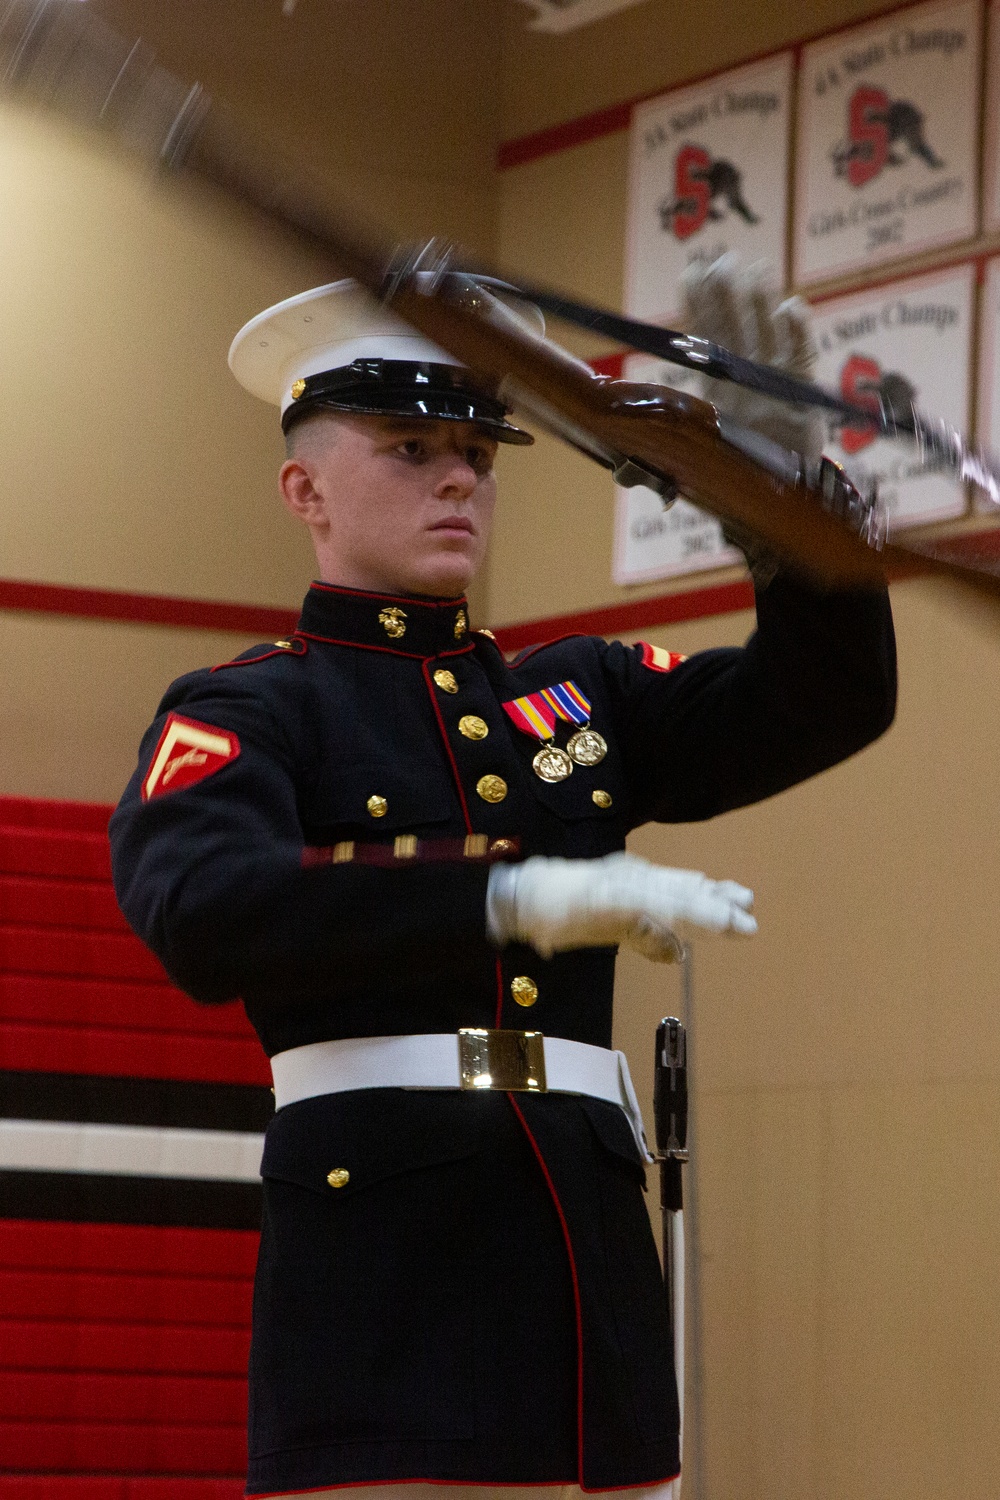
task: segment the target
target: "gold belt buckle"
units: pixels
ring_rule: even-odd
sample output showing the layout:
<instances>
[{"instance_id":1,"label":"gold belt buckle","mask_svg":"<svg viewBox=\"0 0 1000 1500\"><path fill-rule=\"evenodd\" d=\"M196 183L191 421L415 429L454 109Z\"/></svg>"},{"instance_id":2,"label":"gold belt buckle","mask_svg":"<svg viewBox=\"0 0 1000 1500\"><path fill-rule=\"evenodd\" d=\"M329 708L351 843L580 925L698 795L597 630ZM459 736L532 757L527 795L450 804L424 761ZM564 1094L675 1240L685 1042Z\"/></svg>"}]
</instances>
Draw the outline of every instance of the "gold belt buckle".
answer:
<instances>
[{"instance_id":1,"label":"gold belt buckle","mask_svg":"<svg viewBox=\"0 0 1000 1500\"><path fill-rule=\"evenodd\" d=\"M465 1028L458 1031L461 1089L547 1092L543 1033L534 1031Z\"/></svg>"}]
</instances>

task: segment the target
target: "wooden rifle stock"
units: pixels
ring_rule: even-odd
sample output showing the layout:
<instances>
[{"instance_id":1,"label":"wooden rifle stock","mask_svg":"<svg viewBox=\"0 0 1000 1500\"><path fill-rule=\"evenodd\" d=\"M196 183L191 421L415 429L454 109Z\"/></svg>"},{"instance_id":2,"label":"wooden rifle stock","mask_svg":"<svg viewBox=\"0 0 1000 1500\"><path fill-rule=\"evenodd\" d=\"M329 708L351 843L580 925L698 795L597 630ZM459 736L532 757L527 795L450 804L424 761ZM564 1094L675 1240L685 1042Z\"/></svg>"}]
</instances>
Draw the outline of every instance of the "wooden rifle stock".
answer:
<instances>
[{"instance_id":1,"label":"wooden rifle stock","mask_svg":"<svg viewBox=\"0 0 1000 1500\"><path fill-rule=\"evenodd\" d=\"M432 340L543 414L554 429L612 467L625 460L662 478L702 508L755 534L785 561L827 587L880 588L890 567L930 569L1000 599L1000 581L991 562L963 562L935 543L902 539L876 550L824 507L803 466L776 471L723 437L714 406L666 388L602 380L557 347L526 332L487 288L443 264L428 279L393 270L393 252L377 234L362 232L345 213L329 209L303 187L288 166L228 119L197 85L191 89L156 63L150 50L125 38L74 0L9 0L0 11L0 69L7 89L116 138L133 151L175 170L183 169L253 209L297 244L320 253L336 274L352 277Z\"/></svg>"}]
</instances>

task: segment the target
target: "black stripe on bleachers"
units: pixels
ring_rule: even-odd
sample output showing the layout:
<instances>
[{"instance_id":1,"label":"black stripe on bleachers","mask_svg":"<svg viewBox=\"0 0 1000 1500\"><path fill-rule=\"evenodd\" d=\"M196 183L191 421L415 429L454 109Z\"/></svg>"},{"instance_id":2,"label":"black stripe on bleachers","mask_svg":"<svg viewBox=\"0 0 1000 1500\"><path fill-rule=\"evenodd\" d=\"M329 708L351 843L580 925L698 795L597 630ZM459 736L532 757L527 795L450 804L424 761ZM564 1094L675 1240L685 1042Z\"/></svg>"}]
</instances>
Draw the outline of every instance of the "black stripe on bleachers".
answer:
<instances>
[{"instance_id":1,"label":"black stripe on bleachers","mask_svg":"<svg viewBox=\"0 0 1000 1500\"><path fill-rule=\"evenodd\" d=\"M0 1116L9 1118L252 1132L263 1133L274 1114L274 1098L267 1086L22 1071L0 1070Z\"/></svg>"},{"instance_id":2,"label":"black stripe on bleachers","mask_svg":"<svg viewBox=\"0 0 1000 1500\"><path fill-rule=\"evenodd\" d=\"M0 1218L74 1222L95 1222L216 1229L260 1230L262 1210L262 1186L255 1183L136 1177L97 1174L0 1170Z\"/></svg>"}]
</instances>

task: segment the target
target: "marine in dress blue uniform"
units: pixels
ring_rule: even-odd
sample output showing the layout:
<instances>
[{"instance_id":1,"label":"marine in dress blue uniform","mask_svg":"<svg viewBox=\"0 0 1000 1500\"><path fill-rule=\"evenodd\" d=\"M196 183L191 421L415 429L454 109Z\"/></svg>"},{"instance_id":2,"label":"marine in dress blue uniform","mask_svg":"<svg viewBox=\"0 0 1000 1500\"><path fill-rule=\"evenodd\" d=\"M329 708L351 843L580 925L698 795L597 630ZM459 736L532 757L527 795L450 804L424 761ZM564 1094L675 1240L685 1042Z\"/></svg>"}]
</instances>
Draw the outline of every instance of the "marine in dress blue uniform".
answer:
<instances>
[{"instance_id":1,"label":"marine in dress blue uniform","mask_svg":"<svg viewBox=\"0 0 1000 1500\"><path fill-rule=\"evenodd\" d=\"M891 618L884 594L821 594L779 574L758 600L758 628L745 647L676 658L657 650L575 635L507 661L487 632L472 629L465 598L416 598L315 582L293 635L177 681L165 695L111 826L115 886L124 912L182 989L206 1005L241 999L269 1057L333 1039L455 1033L464 1028L527 1030L610 1048L615 948L586 947L542 957L528 944L496 945L485 918L491 866L539 855L593 860L622 849L629 831L645 823L702 820L775 794L855 753L884 730L894 714L895 672ZM643 1196L644 1164L627 1116L615 1103L578 1094L378 1088L307 1097L280 1109L268 1131L263 1163L264 1221L254 1303L248 1493L260 1495L364 1483L421 1480L487 1485L578 1484L587 1490L656 1485L679 1472L678 1409L662 1280ZM569 681L585 702L607 753L554 781L536 774L537 739L519 729L504 705ZM437 366L419 390L365 357L354 388L360 403L424 401L427 417L504 423L503 412L462 373ZM287 390L308 379L318 405L352 395L344 366L296 372L294 353L283 367ZM553 741L564 750L575 725L559 721Z\"/></svg>"}]
</instances>

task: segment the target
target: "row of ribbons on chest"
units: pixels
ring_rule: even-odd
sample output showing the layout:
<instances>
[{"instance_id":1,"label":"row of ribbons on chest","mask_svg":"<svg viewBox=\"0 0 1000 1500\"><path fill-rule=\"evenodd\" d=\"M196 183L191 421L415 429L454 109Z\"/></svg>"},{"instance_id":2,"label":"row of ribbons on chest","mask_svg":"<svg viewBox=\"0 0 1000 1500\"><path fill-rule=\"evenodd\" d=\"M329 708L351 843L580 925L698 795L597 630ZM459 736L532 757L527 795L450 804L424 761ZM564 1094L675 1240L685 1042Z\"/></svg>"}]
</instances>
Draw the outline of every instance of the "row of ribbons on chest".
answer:
<instances>
[{"instance_id":1,"label":"row of ribbons on chest","mask_svg":"<svg viewBox=\"0 0 1000 1500\"><path fill-rule=\"evenodd\" d=\"M533 758L532 764L536 775L546 782L561 782L573 772L574 765L595 766L607 755L607 743L601 735L590 727L591 703L574 682L566 681L504 703L502 707L520 731L542 742L542 747ZM555 744L556 728L559 721L576 726L564 749Z\"/></svg>"}]
</instances>

